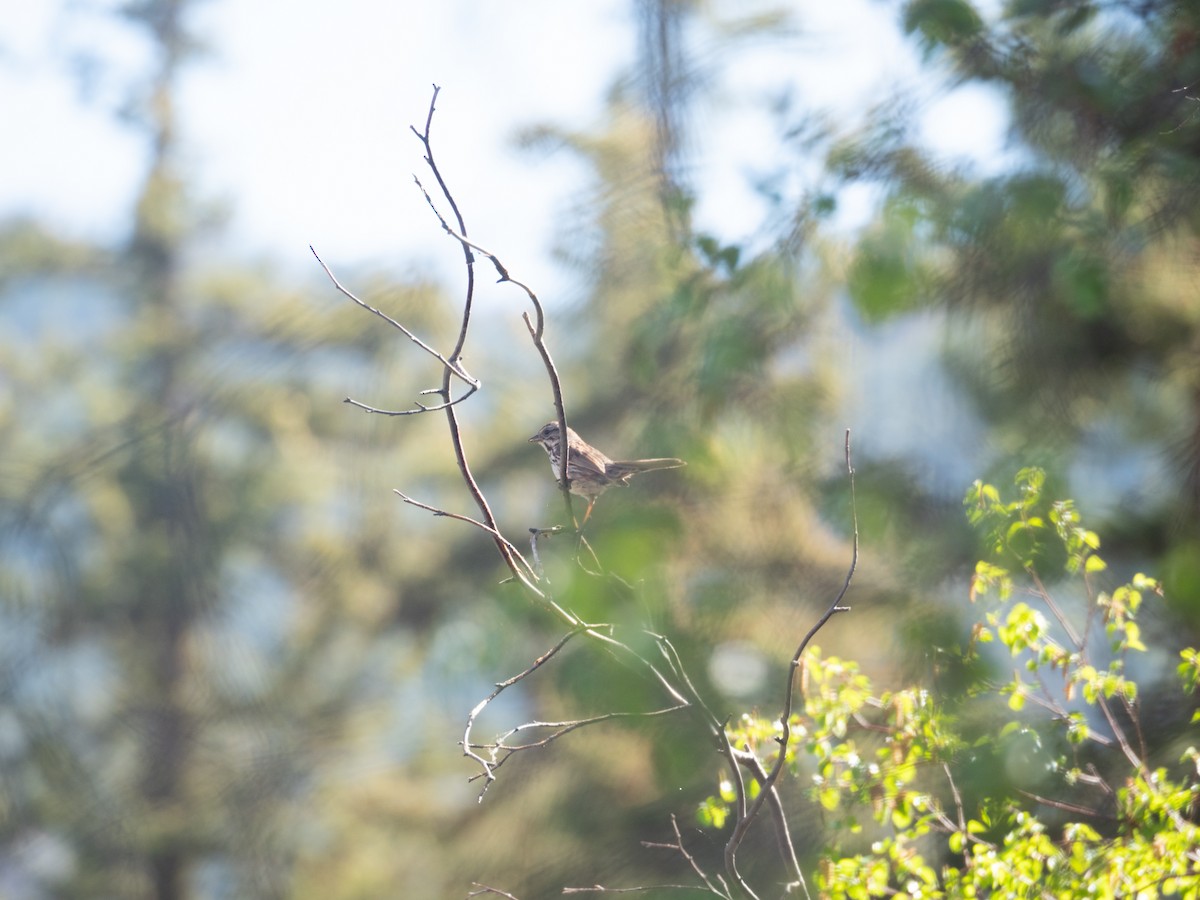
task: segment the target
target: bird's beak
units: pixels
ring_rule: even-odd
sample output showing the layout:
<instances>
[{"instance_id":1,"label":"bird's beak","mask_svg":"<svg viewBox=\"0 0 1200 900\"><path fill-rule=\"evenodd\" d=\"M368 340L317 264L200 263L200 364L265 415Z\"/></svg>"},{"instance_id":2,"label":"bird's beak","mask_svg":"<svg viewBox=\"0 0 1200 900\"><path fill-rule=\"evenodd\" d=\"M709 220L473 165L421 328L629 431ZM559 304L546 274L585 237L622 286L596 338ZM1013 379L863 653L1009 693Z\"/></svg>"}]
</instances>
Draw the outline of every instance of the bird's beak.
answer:
<instances>
[{"instance_id":1,"label":"bird's beak","mask_svg":"<svg viewBox=\"0 0 1200 900\"><path fill-rule=\"evenodd\" d=\"M540 436L536 435L528 439L528 442L535 443L539 442L539 437Z\"/></svg>"}]
</instances>

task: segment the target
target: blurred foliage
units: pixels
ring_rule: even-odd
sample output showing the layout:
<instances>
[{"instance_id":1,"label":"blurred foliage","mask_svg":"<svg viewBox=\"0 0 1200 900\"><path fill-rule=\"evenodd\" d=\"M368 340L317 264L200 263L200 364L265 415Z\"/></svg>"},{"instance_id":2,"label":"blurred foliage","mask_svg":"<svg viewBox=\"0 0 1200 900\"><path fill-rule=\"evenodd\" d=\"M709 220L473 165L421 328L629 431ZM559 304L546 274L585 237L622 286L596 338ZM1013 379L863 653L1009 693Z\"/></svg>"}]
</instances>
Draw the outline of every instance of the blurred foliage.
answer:
<instances>
[{"instance_id":1,"label":"blurred foliage","mask_svg":"<svg viewBox=\"0 0 1200 900\"><path fill-rule=\"evenodd\" d=\"M886 112L832 150L830 164L847 178L878 180L888 195L881 216L857 246L848 286L857 305L872 321L904 314L917 305L942 304L953 313L948 360L954 375L1010 454L1057 453L1069 465L1081 445L1112 429L1134 454L1138 447L1153 447L1179 490L1167 490L1153 516L1161 523L1183 517L1191 534L1200 526L1200 413L1196 358L1200 313L1195 298L1200 123L1192 87L1200 81L1197 11L1183 3L1014 2L983 14L968 2L910 2L903 6L904 28L919 40L935 70L948 71L956 85L987 85L1008 100L1012 164L997 174L977 177L969 166L948 166L929 155L915 139L910 110Z\"/></svg>"}]
</instances>

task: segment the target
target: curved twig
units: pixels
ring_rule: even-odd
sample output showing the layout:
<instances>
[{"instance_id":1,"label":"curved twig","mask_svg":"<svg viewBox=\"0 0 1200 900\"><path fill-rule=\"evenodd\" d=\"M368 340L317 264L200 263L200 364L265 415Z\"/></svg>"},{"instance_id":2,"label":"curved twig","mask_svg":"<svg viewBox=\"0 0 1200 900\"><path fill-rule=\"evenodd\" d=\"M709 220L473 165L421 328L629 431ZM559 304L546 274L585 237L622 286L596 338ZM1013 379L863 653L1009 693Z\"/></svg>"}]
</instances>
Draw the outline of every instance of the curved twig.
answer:
<instances>
[{"instance_id":1,"label":"curved twig","mask_svg":"<svg viewBox=\"0 0 1200 900\"><path fill-rule=\"evenodd\" d=\"M336 290L362 308L377 316L402 333L411 341L440 362L449 373L453 373L470 387L472 393L481 387L481 383L462 368L461 364L446 357L418 337L404 325L378 308L373 306L360 298L341 283L311 244L310 250L333 284Z\"/></svg>"},{"instance_id":2,"label":"curved twig","mask_svg":"<svg viewBox=\"0 0 1200 900\"><path fill-rule=\"evenodd\" d=\"M524 576L507 540L501 537L494 515L470 468L454 405L444 405L443 409L456 459L463 481L482 515L483 522L492 534L497 549L505 563L516 577L524 582ZM424 130L411 129L425 148L424 160L432 172L458 223L458 232L465 237L466 229L464 220L435 160L431 142L432 122L440 87L434 84ZM469 246L462 243L467 281L464 294L462 319L456 342L448 360L457 366L467 337L473 307L475 279L473 255ZM448 368L444 371L441 393L446 399L450 397L450 372Z\"/></svg>"},{"instance_id":3,"label":"curved twig","mask_svg":"<svg viewBox=\"0 0 1200 900\"><path fill-rule=\"evenodd\" d=\"M497 255L472 241L466 236L461 217L458 218L461 231L456 231L445 219L437 208L428 192L418 177L414 176L414 181L420 189L427 203L438 219L445 233L459 242L465 250L474 250L488 259L493 265L499 277L497 283L511 283L524 291L534 307L538 322L537 335L539 339L544 329L545 316L541 302L534 291L526 284L512 277Z\"/></svg>"},{"instance_id":4,"label":"curved twig","mask_svg":"<svg viewBox=\"0 0 1200 900\"><path fill-rule=\"evenodd\" d=\"M452 512L426 504L407 495L397 489L393 489L394 493L401 498L404 502L432 513L436 516L450 518L470 524L482 530L497 540L502 542L514 556L522 564L529 579L536 581L540 580L538 575L525 559L517 548L495 528L470 517ZM544 598L543 592L527 580L521 577L521 582L538 596ZM519 578L519 573L513 573Z\"/></svg>"},{"instance_id":5,"label":"curved twig","mask_svg":"<svg viewBox=\"0 0 1200 900\"><path fill-rule=\"evenodd\" d=\"M520 900L516 896L506 891L478 882L472 882L472 886L478 889L470 891L467 895L468 898L479 896L486 894L493 894L509 900Z\"/></svg>"},{"instance_id":6,"label":"curved twig","mask_svg":"<svg viewBox=\"0 0 1200 900\"><path fill-rule=\"evenodd\" d=\"M526 311L522 317L546 369L550 383L560 435L568 435L568 429L562 392L561 380L544 339L544 321L540 305L537 303L538 324L535 328ZM559 485L568 518L578 527L574 515L567 474L568 453L562 453L560 457Z\"/></svg>"},{"instance_id":7,"label":"curved twig","mask_svg":"<svg viewBox=\"0 0 1200 900\"><path fill-rule=\"evenodd\" d=\"M522 680L543 665L563 648L573 637L582 632L584 628L576 628L565 635L548 651L538 658L526 669L503 682L497 683L493 692L477 704L469 713L460 745L463 749L465 755L476 761L482 769L481 774L487 779L478 799L480 803L490 783L495 780L494 770L502 763L490 762L472 751L472 747L479 748L471 740L471 731L477 718L488 705L506 689ZM480 776L473 776L471 780Z\"/></svg>"},{"instance_id":8,"label":"curved twig","mask_svg":"<svg viewBox=\"0 0 1200 900\"><path fill-rule=\"evenodd\" d=\"M459 224L458 230L452 227L443 216L419 178L414 176L414 180L445 233L458 242L464 250L469 263L473 260L472 251L478 252L492 263L498 274L498 283L511 283L524 291L534 308L537 324L530 319L528 311L521 314L546 368L551 386L560 434L567 434L567 425L562 395L561 381L544 339L545 323L544 309L535 292L525 283L513 278L495 253L470 240L466 235L465 227L452 201ZM568 517L572 523L576 523L573 511L567 476L567 454L562 454L560 462L559 483ZM446 189L439 176L439 183ZM431 153L425 158L430 161Z\"/></svg>"},{"instance_id":9,"label":"curved twig","mask_svg":"<svg viewBox=\"0 0 1200 900\"><path fill-rule=\"evenodd\" d=\"M432 406L426 406L418 401L413 408L405 410L389 410L373 407L348 397L344 398L343 402L369 413L387 416L405 416L440 411L460 403L472 395L478 388L472 387L464 394L452 400ZM420 393L423 395L434 394L441 394L441 389L431 389Z\"/></svg>"},{"instance_id":10,"label":"curved twig","mask_svg":"<svg viewBox=\"0 0 1200 900\"><path fill-rule=\"evenodd\" d=\"M843 587L825 612L801 641L790 663L781 718L781 735L776 739L779 747L775 761L759 794L747 811L746 815L737 821L726 847L726 863L730 871L736 871L736 854L749 828L772 792L785 766L787 749L791 735L790 719L794 703L795 683L795 673L800 667L804 651L814 636L837 612L849 611L841 603L847 593L856 570L859 552L859 538L855 498L854 475L851 456L850 432L848 428L845 434L845 461L850 487L853 534L852 558Z\"/></svg>"}]
</instances>

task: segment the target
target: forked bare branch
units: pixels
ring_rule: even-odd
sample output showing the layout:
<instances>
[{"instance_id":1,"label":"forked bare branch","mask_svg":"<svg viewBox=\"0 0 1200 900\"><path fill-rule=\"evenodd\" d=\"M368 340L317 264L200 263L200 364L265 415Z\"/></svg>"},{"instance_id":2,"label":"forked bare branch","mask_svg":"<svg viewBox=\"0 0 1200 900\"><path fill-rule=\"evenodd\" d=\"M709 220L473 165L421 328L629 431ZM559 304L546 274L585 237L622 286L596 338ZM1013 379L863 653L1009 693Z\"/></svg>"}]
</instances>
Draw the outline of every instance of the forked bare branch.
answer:
<instances>
[{"instance_id":1,"label":"forked bare branch","mask_svg":"<svg viewBox=\"0 0 1200 900\"><path fill-rule=\"evenodd\" d=\"M714 879L707 875L694 857L684 846L682 834L676 817L673 813L670 818L675 837L674 844L656 842L642 841L642 846L651 849L666 849L678 852L701 880L708 891L716 896L732 900L728 887L724 880L719 874L715 876L715 881L720 884L714 884Z\"/></svg>"},{"instance_id":2,"label":"forked bare branch","mask_svg":"<svg viewBox=\"0 0 1200 900\"><path fill-rule=\"evenodd\" d=\"M456 205L450 200L459 223L459 229L453 228L441 213L420 179L414 176L414 180L445 233L460 243L468 261L473 261L472 251L479 253L492 263L499 276L498 283L511 283L524 291L534 308L537 324L535 325L526 311L522 316L545 367L549 378L560 434L568 434L561 380L544 338L545 326L545 315L543 306L536 293L525 283L513 278L495 253L472 241L467 237ZM559 483L568 519L575 523L567 473L567 455L563 454L560 462ZM446 192L444 184L439 177L439 183Z\"/></svg>"},{"instance_id":3,"label":"forked bare branch","mask_svg":"<svg viewBox=\"0 0 1200 900\"><path fill-rule=\"evenodd\" d=\"M653 710L643 711L616 711L573 720L555 721L530 720L513 727L488 743L472 743L466 746L470 751L486 751L489 755L485 771L472 776L467 780L472 781L485 776L489 782L494 779L493 773L500 768L507 759L517 752L544 748L556 740L580 728L611 721L648 718L652 718L688 709L686 703ZM550 732L542 737L519 744L511 744L506 741L514 735L533 730L542 730ZM479 761L480 757L474 752L465 754Z\"/></svg>"},{"instance_id":4,"label":"forked bare branch","mask_svg":"<svg viewBox=\"0 0 1200 900\"><path fill-rule=\"evenodd\" d=\"M462 479L482 515L476 518L425 504L397 490L402 501L442 517L455 518L489 535L513 577L529 596L561 620L569 629L553 646L515 676L497 684L468 714L460 743L463 753L480 767L468 780L482 779L481 800L504 762L516 753L543 748L569 733L600 723L691 711L709 731L736 787L733 831L724 848L724 875L709 876L685 847L677 821L672 817L675 843L645 845L677 851L700 881L693 885L672 884L627 888L581 887L564 889L564 893L634 893L652 890L702 890L720 898L758 897L737 870L737 852L750 827L765 806L774 820L780 855L794 885L807 893L777 789L791 735L789 721L794 703L795 675L810 640L833 615L849 608L842 605L857 567L859 545L849 431L845 441L846 466L849 475L854 534L853 555L844 585L834 601L801 642L790 664L784 698L778 752L770 772L752 750L732 747L726 723L712 712L686 671L681 658L665 635L644 632L655 641L663 660L655 661L614 635L614 625L588 623L556 600L539 557L539 539L561 532L564 528L530 529L532 565L500 529L468 463L456 407L481 386L460 362L473 311L476 254L489 259L502 281L522 289L533 308L521 315L545 368L561 434L568 432L561 380L545 339L547 322L543 305L532 288L513 277L496 255L469 238L463 217L436 163L431 145L431 130L439 88L435 85L423 131L411 128L425 148L424 158L453 217L450 222L418 178L416 182L445 233L458 243L463 253L466 278L461 324L452 352L443 355L415 336L409 329L344 288L317 255L318 261L341 293L399 330L442 364L442 386L422 393L439 396L439 404L417 403L412 410L389 411L346 400L366 412L401 416L440 410L446 417L450 440ZM530 720L509 728L487 743L471 736L482 713L500 694L547 666L577 636L652 682L663 695L656 708L645 711L614 711L559 721ZM567 477L568 453L561 453L558 477L567 517L575 523ZM468 386L464 396L452 398L451 387L456 377ZM499 889L479 884L471 896L486 893L512 897ZM752 801L743 772L761 787ZM597 560L596 576L605 576Z\"/></svg>"},{"instance_id":5,"label":"forked bare branch","mask_svg":"<svg viewBox=\"0 0 1200 900\"><path fill-rule=\"evenodd\" d=\"M515 578L524 582L529 566L512 553L512 543L502 537L493 513L470 468L455 405L447 403L441 408L446 417L449 436L461 477L481 514L483 524L492 536L498 551ZM425 152L424 159L438 184L443 196L452 209L460 234L466 235L465 222L435 160L431 140L432 123L440 88L434 84L424 130L411 129L423 145ZM466 276L461 323L455 345L447 358L458 366L468 334L473 309L475 280L474 261L470 248L463 245L464 265ZM445 369L441 391L444 397L450 398L450 371Z\"/></svg>"},{"instance_id":6,"label":"forked bare branch","mask_svg":"<svg viewBox=\"0 0 1200 900\"><path fill-rule=\"evenodd\" d=\"M337 291L359 306L391 325L428 354L435 358L449 371L466 383L470 389L468 394L454 402L459 402L481 387L481 383L464 369L460 362L453 362L421 339L407 327L378 308L361 299L342 284L310 244L310 250L319 264L330 279ZM434 390L421 393L441 393ZM389 413L395 415L403 413Z\"/></svg>"},{"instance_id":7,"label":"forked bare branch","mask_svg":"<svg viewBox=\"0 0 1200 900\"><path fill-rule=\"evenodd\" d=\"M520 900L516 896L506 891L477 882L473 882L472 886L477 889L467 893L468 898L489 894L501 897L507 900Z\"/></svg>"},{"instance_id":8,"label":"forked bare branch","mask_svg":"<svg viewBox=\"0 0 1200 900\"><path fill-rule=\"evenodd\" d=\"M481 802L487 789L495 779L494 771L504 761L496 762L487 760L472 751L478 746L471 741L471 732L478 717L490 703L498 697L503 691L527 677L542 666L559 652L571 639L586 630L580 626L564 635L550 650L540 656L526 669L505 681L496 684L494 690L474 707L469 713L460 745L465 755L476 761L481 767L481 773L471 777L470 781L482 776L486 779L478 799Z\"/></svg>"},{"instance_id":9,"label":"forked bare branch","mask_svg":"<svg viewBox=\"0 0 1200 900\"><path fill-rule=\"evenodd\" d=\"M407 495L397 489L392 489L405 503L430 512L435 516L454 519L475 526L504 544L520 563L525 573L514 573L524 586L540 598L544 598L543 592L533 583L538 581L539 577L520 552L499 530L475 519L426 504Z\"/></svg>"}]
</instances>

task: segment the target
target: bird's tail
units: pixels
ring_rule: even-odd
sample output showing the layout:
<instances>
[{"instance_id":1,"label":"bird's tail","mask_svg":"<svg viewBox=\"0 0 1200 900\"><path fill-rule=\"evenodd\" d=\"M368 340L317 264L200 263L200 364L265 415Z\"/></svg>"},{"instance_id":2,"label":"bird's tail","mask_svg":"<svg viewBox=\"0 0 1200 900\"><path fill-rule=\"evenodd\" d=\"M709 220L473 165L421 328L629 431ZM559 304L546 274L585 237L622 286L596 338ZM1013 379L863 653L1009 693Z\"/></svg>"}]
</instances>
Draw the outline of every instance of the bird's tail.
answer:
<instances>
[{"instance_id":1,"label":"bird's tail","mask_svg":"<svg viewBox=\"0 0 1200 900\"><path fill-rule=\"evenodd\" d=\"M642 472L681 467L687 464L678 458L655 458L648 459L621 461L615 461L608 466L608 474L612 477L621 477Z\"/></svg>"}]
</instances>

